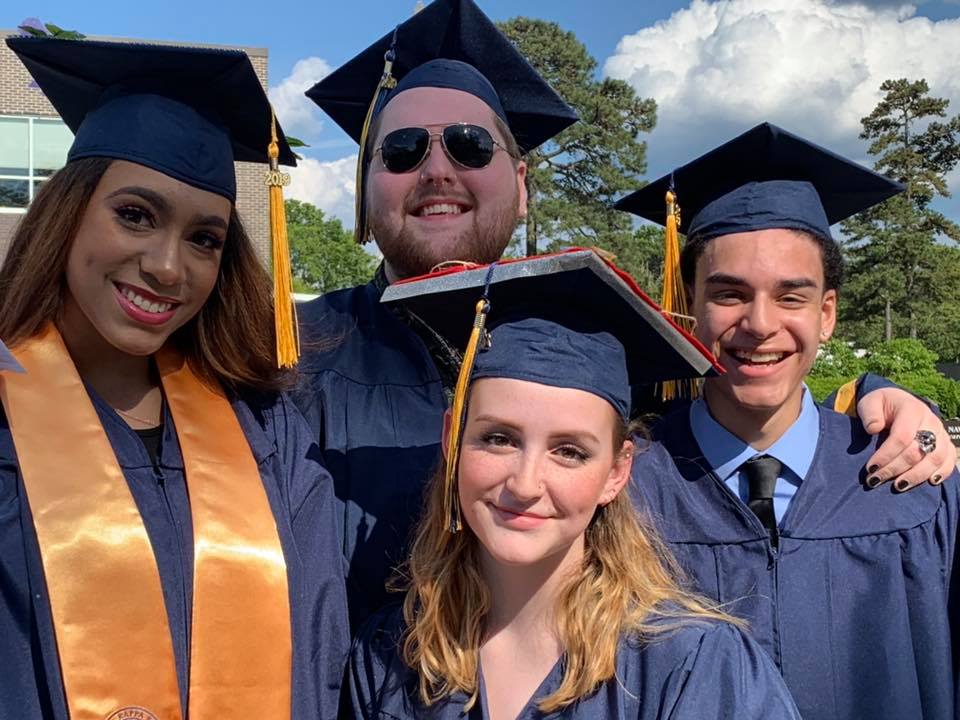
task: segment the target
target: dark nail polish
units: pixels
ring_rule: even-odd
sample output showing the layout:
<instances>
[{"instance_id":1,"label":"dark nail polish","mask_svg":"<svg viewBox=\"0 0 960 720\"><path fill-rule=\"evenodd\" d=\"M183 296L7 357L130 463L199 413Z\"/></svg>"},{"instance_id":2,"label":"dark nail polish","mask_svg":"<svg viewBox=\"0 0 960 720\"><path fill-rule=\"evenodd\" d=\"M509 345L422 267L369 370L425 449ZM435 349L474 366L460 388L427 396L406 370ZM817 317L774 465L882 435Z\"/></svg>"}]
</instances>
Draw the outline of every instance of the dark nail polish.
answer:
<instances>
[{"instance_id":1,"label":"dark nail polish","mask_svg":"<svg viewBox=\"0 0 960 720\"><path fill-rule=\"evenodd\" d=\"M874 488L878 486L881 482L879 478L873 476L867 478L866 483L869 488Z\"/></svg>"},{"instance_id":2,"label":"dark nail polish","mask_svg":"<svg viewBox=\"0 0 960 720\"><path fill-rule=\"evenodd\" d=\"M868 469L868 473L872 475L874 473L879 469L879 465L875 464L872 464Z\"/></svg>"},{"instance_id":3,"label":"dark nail polish","mask_svg":"<svg viewBox=\"0 0 960 720\"><path fill-rule=\"evenodd\" d=\"M898 480L895 485L897 491L901 492L905 491L908 487L908 482L905 480Z\"/></svg>"}]
</instances>

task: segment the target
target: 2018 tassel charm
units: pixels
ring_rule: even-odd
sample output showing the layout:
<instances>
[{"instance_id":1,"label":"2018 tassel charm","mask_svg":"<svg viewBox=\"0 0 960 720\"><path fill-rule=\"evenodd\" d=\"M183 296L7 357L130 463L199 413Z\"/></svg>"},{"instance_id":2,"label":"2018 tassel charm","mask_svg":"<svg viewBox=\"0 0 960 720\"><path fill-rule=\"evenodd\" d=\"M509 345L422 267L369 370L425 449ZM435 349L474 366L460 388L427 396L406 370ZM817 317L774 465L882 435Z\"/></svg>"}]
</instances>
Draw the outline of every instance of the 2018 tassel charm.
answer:
<instances>
[{"instance_id":1,"label":"2018 tassel charm","mask_svg":"<svg viewBox=\"0 0 960 720\"><path fill-rule=\"evenodd\" d=\"M292 367L297 363L300 351L298 330L286 223L283 187L290 184L290 175L279 170L279 147L277 138L275 116L271 118L271 141L268 147L270 167L265 176L265 183L269 189L269 200L274 292L276 349L278 367Z\"/></svg>"}]
</instances>

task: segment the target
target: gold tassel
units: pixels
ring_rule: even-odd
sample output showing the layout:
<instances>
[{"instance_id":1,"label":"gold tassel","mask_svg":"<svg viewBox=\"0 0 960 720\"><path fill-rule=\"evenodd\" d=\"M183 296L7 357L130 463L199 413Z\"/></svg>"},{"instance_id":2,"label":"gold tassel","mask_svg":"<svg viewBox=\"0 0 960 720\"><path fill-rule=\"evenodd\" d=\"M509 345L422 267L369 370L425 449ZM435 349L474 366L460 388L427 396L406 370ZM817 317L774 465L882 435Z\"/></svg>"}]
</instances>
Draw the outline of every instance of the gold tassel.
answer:
<instances>
[{"instance_id":1,"label":"gold tassel","mask_svg":"<svg viewBox=\"0 0 960 720\"><path fill-rule=\"evenodd\" d=\"M685 290L680 271L680 245L679 241L680 209L676 202L676 195L671 189L666 192L666 211L663 284L661 302L662 310L687 331L693 331L693 325L689 316ZM693 398L698 395L698 386L695 380L672 380L661 383L661 399L665 402L678 397Z\"/></svg>"},{"instance_id":2,"label":"gold tassel","mask_svg":"<svg viewBox=\"0 0 960 720\"><path fill-rule=\"evenodd\" d=\"M367 241L368 229L363 205L364 201L364 179L365 151L371 122L382 92L394 88L397 82L391 73L395 56L393 46L384 55L384 67L381 78L372 97L363 125L359 141L359 149L355 180L355 228L354 233L356 242L362 244ZM393 44L397 41L395 29Z\"/></svg>"},{"instance_id":3,"label":"gold tassel","mask_svg":"<svg viewBox=\"0 0 960 720\"><path fill-rule=\"evenodd\" d=\"M447 461L445 469L444 502L445 515L449 520L449 531L454 534L462 529L462 524L456 480L456 472L459 460L461 436L465 419L464 415L469 382L478 348L483 338L486 343L485 321L491 304L485 297L476 304L476 313L472 331L466 348L456 384L451 407L451 419L448 443Z\"/></svg>"},{"instance_id":4,"label":"gold tassel","mask_svg":"<svg viewBox=\"0 0 960 720\"><path fill-rule=\"evenodd\" d=\"M287 234L283 187L290 184L290 175L279 171L279 146L277 136L275 115L271 109L271 141L268 147L270 168L265 177L265 183L269 189L269 199L274 291L276 350L278 367L292 367L297 363L300 351L295 302L293 296L293 287L288 238Z\"/></svg>"}]
</instances>

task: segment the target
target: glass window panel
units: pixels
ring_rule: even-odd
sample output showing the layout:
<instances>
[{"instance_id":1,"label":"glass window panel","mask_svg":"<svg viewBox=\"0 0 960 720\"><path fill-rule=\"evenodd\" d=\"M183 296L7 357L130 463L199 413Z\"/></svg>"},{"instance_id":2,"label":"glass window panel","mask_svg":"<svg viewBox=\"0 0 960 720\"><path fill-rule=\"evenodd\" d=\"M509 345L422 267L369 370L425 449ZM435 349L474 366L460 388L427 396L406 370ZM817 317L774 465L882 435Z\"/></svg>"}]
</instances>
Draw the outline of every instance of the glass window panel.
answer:
<instances>
[{"instance_id":1,"label":"glass window panel","mask_svg":"<svg viewBox=\"0 0 960 720\"><path fill-rule=\"evenodd\" d=\"M24 118L8 118L0 117L0 175L7 175L28 176L28 146L29 133L28 120Z\"/></svg>"},{"instance_id":2,"label":"glass window panel","mask_svg":"<svg viewBox=\"0 0 960 720\"><path fill-rule=\"evenodd\" d=\"M59 120L34 120L33 138L34 144L34 176L47 176L51 175L65 164L68 150L73 140L73 135L64 123Z\"/></svg>"},{"instance_id":3,"label":"glass window panel","mask_svg":"<svg viewBox=\"0 0 960 720\"><path fill-rule=\"evenodd\" d=\"M13 208L23 208L27 207L29 200L29 183L25 180L20 180L0 179L0 207Z\"/></svg>"}]
</instances>

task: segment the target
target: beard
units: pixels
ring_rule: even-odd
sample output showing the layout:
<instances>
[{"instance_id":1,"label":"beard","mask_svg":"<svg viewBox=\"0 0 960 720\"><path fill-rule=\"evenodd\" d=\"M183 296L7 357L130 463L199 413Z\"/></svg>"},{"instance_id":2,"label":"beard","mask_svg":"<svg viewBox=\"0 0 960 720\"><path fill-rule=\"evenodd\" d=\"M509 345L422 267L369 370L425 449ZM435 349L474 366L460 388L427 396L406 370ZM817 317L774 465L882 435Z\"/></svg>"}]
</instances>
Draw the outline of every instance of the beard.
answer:
<instances>
[{"instance_id":1,"label":"beard","mask_svg":"<svg viewBox=\"0 0 960 720\"><path fill-rule=\"evenodd\" d=\"M418 236L404 221L398 232L393 233L379 223L379 216L368 207L368 214L370 229L386 261L399 280L427 274L440 263L458 261L481 264L488 264L500 259L511 239L518 223L519 197L516 193L512 202L499 209L492 218L488 218L482 225L476 211L471 227L450 238L440 248Z\"/></svg>"}]
</instances>

